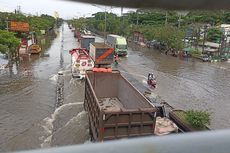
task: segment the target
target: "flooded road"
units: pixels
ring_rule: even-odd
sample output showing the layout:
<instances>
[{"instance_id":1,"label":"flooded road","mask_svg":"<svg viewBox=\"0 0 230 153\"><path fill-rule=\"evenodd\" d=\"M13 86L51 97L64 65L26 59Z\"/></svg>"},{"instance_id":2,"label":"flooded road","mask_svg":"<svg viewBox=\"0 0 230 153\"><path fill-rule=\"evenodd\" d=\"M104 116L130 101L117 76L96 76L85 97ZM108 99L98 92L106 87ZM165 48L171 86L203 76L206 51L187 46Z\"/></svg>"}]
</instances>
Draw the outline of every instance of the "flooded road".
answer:
<instances>
[{"instance_id":1,"label":"flooded road","mask_svg":"<svg viewBox=\"0 0 230 153\"><path fill-rule=\"evenodd\" d=\"M40 57L37 55L31 55L30 60L20 64L11 79L8 73L2 73L0 80L0 85L1 87L0 94L0 151L9 151L36 148L40 148L40 145L47 134L46 128L44 124L48 124L43 119L48 117L53 114L55 109L57 72L61 70L68 72L70 61L69 50L73 48L77 45L72 33L65 24L63 30L60 28L57 32L57 37L50 42L53 44L44 47L44 52L49 53L49 57ZM76 96L70 92L64 103L69 103L73 100L83 102L83 96ZM66 82L66 91L72 90L75 86L74 82L72 81L74 87L70 86ZM47 45L47 39L42 39L44 45ZM66 75L67 82L70 82L71 77ZM75 96L74 98L70 96Z\"/></svg>"},{"instance_id":2,"label":"flooded road","mask_svg":"<svg viewBox=\"0 0 230 153\"><path fill-rule=\"evenodd\" d=\"M230 116L228 112L230 108L230 63L203 63L198 60L194 59L181 59L173 57L169 55L165 55L155 50L144 49L134 45L133 48L130 48L128 58L121 58L121 64L119 68L140 91L143 92L147 89L146 79L149 72L153 72L157 79L158 86L156 90L152 91L163 97L161 98L163 99L176 108L181 109L191 109L206 110L211 112L211 128L214 129L230 128Z\"/></svg>"},{"instance_id":3,"label":"flooded road","mask_svg":"<svg viewBox=\"0 0 230 153\"><path fill-rule=\"evenodd\" d=\"M40 57L35 55L31 60L14 68L14 74L11 79L7 74L0 75L0 151L11 151L56 146L84 143L89 141L87 113L83 111L84 89L84 83L78 80L72 79L70 71L70 59L69 50L79 46L74 38L73 34L65 23L63 29L59 28L57 32L57 37L52 40L51 45L47 45L44 51L50 55L49 57ZM128 57L122 58L117 68L126 76L128 80L142 92L148 90L146 82L148 72L152 72L157 76L158 88L153 91L162 97L163 99L176 108L185 109L198 109L207 110L212 113L211 129L229 128L230 122L230 117L228 110L230 107L230 81L230 63L203 63L199 61L191 59L180 59L162 54L157 51L145 49L135 46L128 50ZM64 105L55 110L57 74L60 70L64 72ZM104 42L102 38L97 37L96 41Z\"/></svg>"}]
</instances>

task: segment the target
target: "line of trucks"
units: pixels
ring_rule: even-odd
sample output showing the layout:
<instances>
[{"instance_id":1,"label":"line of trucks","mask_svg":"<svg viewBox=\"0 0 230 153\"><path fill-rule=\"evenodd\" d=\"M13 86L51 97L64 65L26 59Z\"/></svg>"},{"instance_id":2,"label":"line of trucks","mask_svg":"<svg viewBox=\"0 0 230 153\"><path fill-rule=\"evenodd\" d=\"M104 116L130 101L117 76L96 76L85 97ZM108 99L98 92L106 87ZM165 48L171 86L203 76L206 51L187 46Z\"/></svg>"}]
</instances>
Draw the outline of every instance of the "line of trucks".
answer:
<instances>
[{"instance_id":1,"label":"line of trucks","mask_svg":"<svg viewBox=\"0 0 230 153\"><path fill-rule=\"evenodd\" d=\"M80 72L85 78L85 88L84 109L88 112L89 126L92 141L101 141L133 137L156 135L166 135L166 134L182 132L183 130L176 125L168 116L168 112L165 105L158 103L154 100L151 100L151 94L146 94L144 95L137 90L118 70L112 70L111 65L114 60L114 54L120 52L120 55L127 56L127 44L124 43L121 50L116 51L116 47L119 48L120 46L109 45L107 44L95 42L95 36L86 36L82 35L78 37L81 47L70 51L72 58L72 65L79 67L81 67L82 73ZM108 35L109 42L111 42L112 38L124 42L124 40L117 39L117 36L112 35ZM84 59L82 61L78 59L80 58ZM82 63L84 60L85 64ZM84 67L86 65L89 67Z\"/></svg>"}]
</instances>

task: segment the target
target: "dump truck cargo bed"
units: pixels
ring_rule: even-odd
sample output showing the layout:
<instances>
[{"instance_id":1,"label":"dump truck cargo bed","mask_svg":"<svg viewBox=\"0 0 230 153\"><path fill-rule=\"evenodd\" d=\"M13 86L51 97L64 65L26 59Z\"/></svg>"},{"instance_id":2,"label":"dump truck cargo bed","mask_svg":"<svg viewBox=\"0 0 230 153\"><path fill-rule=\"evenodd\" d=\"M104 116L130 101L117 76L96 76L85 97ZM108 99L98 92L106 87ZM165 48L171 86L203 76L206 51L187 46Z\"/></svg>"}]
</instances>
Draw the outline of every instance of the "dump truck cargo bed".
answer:
<instances>
[{"instance_id":1,"label":"dump truck cargo bed","mask_svg":"<svg viewBox=\"0 0 230 153\"><path fill-rule=\"evenodd\" d=\"M154 133L156 117L156 108L148 102L148 100L139 92L117 71L112 71L112 73L108 73L87 71L86 75L85 92L85 96L84 105L89 115L90 129L92 137L95 141L99 141L115 139L127 137L144 136L149 135L153 135Z\"/></svg>"}]
</instances>

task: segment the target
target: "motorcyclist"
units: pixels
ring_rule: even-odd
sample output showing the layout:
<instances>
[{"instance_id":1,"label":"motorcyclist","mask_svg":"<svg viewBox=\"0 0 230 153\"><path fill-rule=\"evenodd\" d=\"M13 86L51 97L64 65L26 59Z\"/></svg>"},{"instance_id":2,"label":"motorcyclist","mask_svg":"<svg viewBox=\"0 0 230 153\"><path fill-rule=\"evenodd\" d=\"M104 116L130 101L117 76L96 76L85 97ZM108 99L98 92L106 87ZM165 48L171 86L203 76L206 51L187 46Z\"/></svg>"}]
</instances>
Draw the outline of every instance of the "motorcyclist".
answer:
<instances>
[{"instance_id":1,"label":"motorcyclist","mask_svg":"<svg viewBox=\"0 0 230 153\"><path fill-rule=\"evenodd\" d=\"M119 60L118 54L116 54L114 55L115 63L116 64L118 64L118 60Z\"/></svg>"},{"instance_id":2,"label":"motorcyclist","mask_svg":"<svg viewBox=\"0 0 230 153\"><path fill-rule=\"evenodd\" d=\"M154 87L155 89L156 85L156 77L152 74L154 73L149 73L148 76L148 84Z\"/></svg>"}]
</instances>

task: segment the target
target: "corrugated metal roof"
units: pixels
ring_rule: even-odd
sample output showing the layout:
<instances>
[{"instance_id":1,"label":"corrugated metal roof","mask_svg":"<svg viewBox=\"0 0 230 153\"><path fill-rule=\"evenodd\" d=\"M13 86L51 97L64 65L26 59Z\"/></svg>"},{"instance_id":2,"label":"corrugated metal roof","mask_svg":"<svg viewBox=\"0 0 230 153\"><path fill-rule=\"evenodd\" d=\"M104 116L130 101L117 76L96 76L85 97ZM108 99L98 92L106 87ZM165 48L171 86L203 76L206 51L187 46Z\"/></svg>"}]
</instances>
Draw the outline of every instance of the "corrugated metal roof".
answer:
<instances>
[{"instance_id":1,"label":"corrugated metal roof","mask_svg":"<svg viewBox=\"0 0 230 153\"><path fill-rule=\"evenodd\" d=\"M207 46L215 48L219 48L219 44L217 43L209 42L205 42L205 46Z\"/></svg>"}]
</instances>

